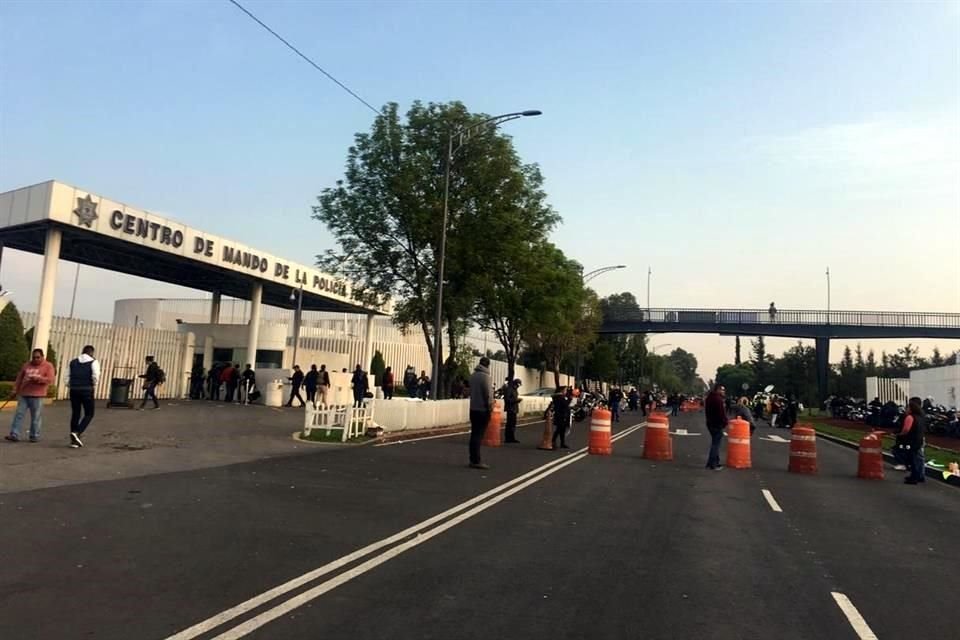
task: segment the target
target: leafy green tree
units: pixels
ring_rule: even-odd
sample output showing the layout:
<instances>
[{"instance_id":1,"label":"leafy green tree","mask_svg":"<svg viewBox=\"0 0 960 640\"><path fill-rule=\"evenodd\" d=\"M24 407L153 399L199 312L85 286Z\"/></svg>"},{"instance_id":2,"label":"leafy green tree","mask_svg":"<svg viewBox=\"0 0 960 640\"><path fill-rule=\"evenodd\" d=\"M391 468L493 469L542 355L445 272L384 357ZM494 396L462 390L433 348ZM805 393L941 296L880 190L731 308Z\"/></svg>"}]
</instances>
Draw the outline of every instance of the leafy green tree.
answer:
<instances>
[{"instance_id":1,"label":"leafy green tree","mask_svg":"<svg viewBox=\"0 0 960 640\"><path fill-rule=\"evenodd\" d=\"M718 369L715 380L726 387L729 393L738 395L743 393L743 384L747 384L749 390L756 390L757 386L757 378L755 368L749 363L741 363L740 365L728 364L721 365Z\"/></svg>"},{"instance_id":2,"label":"leafy green tree","mask_svg":"<svg viewBox=\"0 0 960 640\"><path fill-rule=\"evenodd\" d=\"M8 302L0 312L0 381L14 381L20 369L29 357L29 346L25 339L22 321L16 306L13 302Z\"/></svg>"},{"instance_id":3,"label":"leafy green tree","mask_svg":"<svg viewBox=\"0 0 960 640\"><path fill-rule=\"evenodd\" d=\"M372 358L370 366L370 372L374 375L376 387L382 384L383 377L386 367L385 359L380 351L376 350Z\"/></svg>"},{"instance_id":4,"label":"leafy green tree","mask_svg":"<svg viewBox=\"0 0 960 640\"><path fill-rule=\"evenodd\" d=\"M357 284L356 297L369 302L392 298L396 301L394 320L400 327L419 326L431 353L442 339L443 327L434 326L440 244L443 231L444 176L448 136L453 131L480 123L486 116L469 113L461 102L442 104L414 102L402 123L396 103L388 104L376 118L369 133L358 133L348 151L345 178L321 192L313 216L325 224L339 247L317 258L320 266ZM501 266L515 258L518 245L547 236L559 219L546 203L542 176L536 166L521 164L509 137L489 127L477 129L457 153L451 166L442 316L447 330L448 373L456 367L454 355L466 332L466 322L477 303L477 276L484 276L483 267L495 264L491 257L504 250Z\"/></svg>"},{"instance_id":5,"label":"leafy green tree","mask_svg":"<svg viewBox=\"0 0 960 640\"><path fill-rule=\"evenodd\" d=\"M930 361L931 366L935 367L939 367L944 365L944 359L938 347L936 345L933 349L932 354Z\"/></svg>"},{"instance_id":6,"label":"leafy green tree","mask_svg":"<svg viewBox=\"0 0 960 640\"><path fill-rule=\"evenodd\" d=\"M596 343L585 361L584 370L588 378L599 381L610 380L614 377L617 371L617 360L611 343L601 341Z\"/></svg>"},{"instance_id":7,"label":"leafy green tree","mask_svg":"<svg viewBox=\"0 0 960 640\"><path fill-rule=\"evenodd\" d=\"M765 384L767 373L769 368L772 363L772 358L766 353L764 337L760 335L757 340L751 341L752 353L751 364L754 370L756 379L759 384Z\"/></svg>"},{"instance_id":8,"label":"leafy green tree","mask_svg":"<svg viewBox=\"0 0 960 640\"><path fill-rule=\"evenodd\" d=\"M878 375L878 370L875 355L872 349L868 351L864 369L866 377L873 377Z\"/></svg>"},{"instance_id":9,"label":"leafy green tree","mask_svg":"<svg viewBox=\"0 0 960 640\"><path fill-rule=\"evenodd\" d=\"M740 336L735 336L735 352L734 365L740 365L742 361L741 356L741 345Z\"/></svg>"},{"instance_id":10,"label":"leafy green tree","mask_svg":"<svg viewBox=\"0 0 960 640\"><path fill-rule=\"evenodd\" d=\"M698 361L695 356L681 348L675 348L667 357L679 381L679 385L672 388L675 391L681 391L685 393L691 393L696 386Z\"/></svg>"}]
</instances>

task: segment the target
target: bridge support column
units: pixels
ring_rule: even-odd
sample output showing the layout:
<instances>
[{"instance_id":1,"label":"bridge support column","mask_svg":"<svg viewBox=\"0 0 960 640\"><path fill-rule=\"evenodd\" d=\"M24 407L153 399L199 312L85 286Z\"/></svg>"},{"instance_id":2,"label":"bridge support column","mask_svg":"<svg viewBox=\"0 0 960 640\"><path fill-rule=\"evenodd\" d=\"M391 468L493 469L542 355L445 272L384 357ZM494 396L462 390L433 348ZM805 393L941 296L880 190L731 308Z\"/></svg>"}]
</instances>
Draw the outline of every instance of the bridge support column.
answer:
<instances>
[{"instance_id":1,"label":"bridge support column","mask_svg":"<svg viewBox=\"0 0 960 640\"><path fill-rule=\"evenodd\" d=\"M815 343L817 366L818 396L821 403L825 401L829 394L828 381L829 383L829 353L830 339L825 337L819 337L815 339Z\"/></svg>"}]
</instances>

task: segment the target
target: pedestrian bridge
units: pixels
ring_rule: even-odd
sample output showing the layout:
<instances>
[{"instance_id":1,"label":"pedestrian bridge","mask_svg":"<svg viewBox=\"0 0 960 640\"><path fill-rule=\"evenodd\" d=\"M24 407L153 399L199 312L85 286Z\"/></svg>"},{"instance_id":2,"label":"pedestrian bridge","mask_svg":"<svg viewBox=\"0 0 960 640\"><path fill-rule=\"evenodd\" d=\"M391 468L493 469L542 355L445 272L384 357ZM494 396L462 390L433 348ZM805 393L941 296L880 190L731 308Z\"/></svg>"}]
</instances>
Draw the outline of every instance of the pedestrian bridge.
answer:
<instances>
[{"instance_id":1,"label":"pedestrian bridge","mask_svg":"<svg viewBox=\"0 0 960 640\"><path fill-rule=\"evenodd\" d=\"M829 339L912 338L937 338L960 339L960 313L867 311L826 311L750 309L706 309L668 308L615 312L605 317L599 330L601 334L646 333L710 333L728 335L789 337L815 339L817 358L818 389L821 400L826 399L829 364Z\"/></svg>"},{"instance_id":2,"label":"pedestrian bridge","mask_svg":"<svg viewBox=\"0 0 960 640\"><path fill-rule=\"evenodd\" d=\"M816 339L845 338L960 338L960 313L867 311L836 311L780 310L771 314L768 309L711 309L665 308L618 312L605 317L599 331L605 334L636 333L715 333L723 335L772 336Z\"/></svg>"}]
</instances>

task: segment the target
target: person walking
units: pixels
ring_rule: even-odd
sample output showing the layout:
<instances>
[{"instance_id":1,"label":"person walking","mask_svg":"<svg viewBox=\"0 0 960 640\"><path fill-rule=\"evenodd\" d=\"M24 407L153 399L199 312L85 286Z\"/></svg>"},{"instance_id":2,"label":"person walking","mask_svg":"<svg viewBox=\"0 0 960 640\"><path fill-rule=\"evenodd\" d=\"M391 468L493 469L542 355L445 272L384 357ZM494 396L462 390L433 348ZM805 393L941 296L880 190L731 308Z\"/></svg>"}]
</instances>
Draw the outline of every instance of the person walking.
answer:
<instances>
[{"instance_id":1,"label":"person walking","mask_svg":"<svg viewBox=\"0 0 960 640\"><path fill-rule=\"evenodd\" d=\"M208 397L210 400L217 401L220 399L221 373L221 365L218 363L214 363L209 372L208 377Z\"/></svg>"},{"instance_id":2,"label":"person walking","mask_svg":"<svg viewBox=\"0 0 960 640\"><path fill-rule=\"evenodd\" d=\"M470 388L471 392L469 405L471 429L469 443L469 467L476 469L489 469L488 465L481 462L481 445L494 405L493 392L489 369L490 359L483 355L470 378Z\"/></svg>"},{"instance_id":3,"label":"person walking","mask_svg":"<svg viewBox=\"0 0 960 640\"><path fill-rule=\"evenodd\" d=\"M243 402L248 404L252 401L251 395L256 389L256 376L255 372L252 368L251 364L247 364L243 372L240 377Z\"/></svg>"},{"instance_id":4,"label":"person walking","mask_svg":"<svg viewBox=\"0 0 960 640\"><path fill-rule=\"evenodd\" d=\"M911 474L904 480L905 484L913 485L925 482L924 434L926 430L927 422L922 406L922 400L918 397L910 397L908 405L907 413L903 420L901 429L897 436L897 440L906 446L909 463L908 467Z\"/></svg>"},{"instance_id":5,"label":"person walking","mask_svg":"<svg viewBox=\"0 0 960 640\"><path fill-rule=\"evenodd\" d=\"M68 370L68 378L69 396L71 407L70 430L70 448L79 448L84 446L80 436L84 434L95 414L94 392L100 377L100 362L94 358L95 348L91 345L86 345L82 350L81 355L70 362Z\"/></svg>"},{"instance_id":6,"label":"person walking","mask_svg":"<svg viewBox=\"0 0 960 640\"><path fill-rule=\"evenodd\" d=\"M506 416L506 424L505 443L517 443L521 442L516 438L517 421L520 404L522 400L519 395L519 389L521 382L518 378L507 385L504 391L504 400Z\"/></svg>"},{"instance_id":7,"label":"person walking","mask_svg":"<svg viewBox=\"0 0 960 640\"><path fill-rule=\"evenodd\" d=\"M623 395L619 388L614 387L609 391L608 400L611 412L611 418L613 422L620 422L620 405Z\"/></svg>"},{"instance_id":8,"label":"person walking","mask_svg":"<svg viewBox=\"0 0 960 640\"><path fill-rule=\"evenodd\" d=\"M55 371L53 365L46 360L42 349L34 349L31 355L31 360L22 366L15 380L12 397L17 397L17 407L11 426L10 434L6 436L7 441L16 442L20 441L21 424L27 411L31 412L31 421L29 431L29 441L35 443L39 441L42 422L42 404L47 395L48 387L55 382Z\"/></svg>"},{"instance_id":9,"label":"person walking","mask_svg":"<svg viewBox=\"0 0 960 640\"><path fill-rule=\"evenodd\" d=\"M311 368L306 374L304 380L304 385L307 396L307 400L315 410L316 408L316 395L319 384L319 373L315 364L311 364Z\"/></svg>"},{"instance_id":10,"label":"person walking","mask_svg":"<svg viewBox=\"0 0 960 640\"><path fill-rule=\"evenodd\" d=\"M153 409L157 411L160 407L156 393L156 388L164 382L164 374L152 355L145 358L147 366L145 373L138 376L144 380L143 385L144 395L139 410L144 409L148 400L152 400L154 405Z\"/></svg>"},{"instance_id":11,"label":"person walking","mask_svg":"<svg viewBox=\"0 0 960 640\"><path fill-rule=\"evenodd\" d=\"M318 389L320 394L321 404L325 409L328 401L328 396L331 385L330 377L325 364L321 364L318 381L319 385Z\"/></svg>"},{"instance_id":12,"label":"person walking","mask_svg":"<svg viewBox=\"0 0 960 640\"><path fill-rule=\"evenodd\" d=\"M224 398L225 402L232 403L235 389L236 386L233 380L234 369L232 364L227 362L220 372L220 381L223 386L225 391Z\"/></svg>"},{"instance_id":13,"label":"person walking","mask_svg":"<svg viewBox=\"0 0 960 640\"><path fill-rule=\"evenodd\" d=\"M553 411L554 432L552 438L552 445L554 450L560 448L567 449L570 447L566 444L566 438L570 423L570 402L563 387L557 387L547 411ZM560 447L557 444L558 438L560 443Z\"/></svg>"},{"instance_id":14,"label":"person walking","mask_svg":"<svg viewBox=\"0 0 960 640\"><path fill-rule=\"evenodd\" d=\"M389 400L393 398L395 382L392 368L388 366L385 370L382 383L382 389L385 399Z\"/></svg>"},{"instance_id":15,"label":"person walking","mask_svg":"<svg viewBox=\"0 0 960 640\"><path fill-rule=\"evenodd\" d=\"M293 371L292 376L288 378L292 386L290 396L286 406L288 407L292 407L293 400L296 398L300 403L299 407L304 407L305 403L300 393L300 390L304 381L304 375L299 366L295 364L293 367Z\"/></svg>"},{"instance_id":16,"label":"person walking","mask_svg":"<svg viewBox=\"0 0 960 640\"><path fill-rule=\"evenodd\" d=\"M362 407L368 387L368 381L366 372L362 368L360 364L357 364L351 379L353 389L354 407Z\"/></svg>"},{"instance_id":17,"label":"person walking","mask_svg":"<svg viewBox=\"0 0 960 640\"><path fill-rule=\"evenodd\" d=\"M725 400L725 387L718 382L705 399L704 405L706 421L706 425L711 437L711 443L706 468L717 471L722 469L719 456L724 430L728 423Z\"/></svg>"}]
</instances>

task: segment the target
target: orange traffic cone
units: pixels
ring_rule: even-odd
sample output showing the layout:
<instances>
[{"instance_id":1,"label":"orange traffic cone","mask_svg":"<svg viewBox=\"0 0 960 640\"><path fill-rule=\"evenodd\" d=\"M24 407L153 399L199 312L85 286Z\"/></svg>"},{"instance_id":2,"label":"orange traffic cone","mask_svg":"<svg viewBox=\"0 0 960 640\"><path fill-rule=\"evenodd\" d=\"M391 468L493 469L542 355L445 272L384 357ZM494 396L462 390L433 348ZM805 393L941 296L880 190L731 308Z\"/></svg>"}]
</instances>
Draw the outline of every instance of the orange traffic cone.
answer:
<instances>
[{"instance_id":1,"label":"orange traffic cone","mask_svg":"<svg viewBox=\"0 0 960 640\"><path fill-rule=\"evenodd\" d=\"M599 455L612 455L611 426L611 411L599 408L593 410L592 415L588 450L590 454Z\"/></svg>"},{"instance_id":2,"label":"orange traffic cone","mask_svg":"<svg viewBox=\"0 0 960 640\"><path fill-rule=\"evenodd\" d=\"M869 433L861 439L859 445L858 468L858 477L866 479L884 479L882 447L881 437L876 433Z\"/></svg>"},{"instance_id":3,"label":"orange traffic cone","mask_svg":"<svg viewBox=\"0 0 960 640\"><path fill-rule=\"evenodd\" d=\"M795 473L808 474L817 474L816 438L815 431L812 427L796 424L792 430L790 448L790 454L788 470Z\"/></svg>"},{"instance_id":4,"label":"orange traffic cone","mask_svg":"<svg viewBox=\"0 0 960 640\"><path fill-rule=\"evenodd\" d=\"M751 459L750 432L749 423L739 418L735 418L728 423L728 429L727 466L732 468L743 469L751 468Z\"/></svg>"},{"instance_id":5,"label":"orange traffic cone","mask_svg":"<svg viewBox=\"0 0 960 640\"><path fill-rule=\"evenodd\" d=\"M669 421L666 414L655 412L648 416L642 457L646 459L666 461L672 461L672 440L669 433Z\"/></svg>"},{"instance_id":6,"label":"orange traffic cone","mask_svg":"<svg viewBox=\"0 0 960 640\"><path fill-rule=\"evenodd\" d=\"M482 442L483 446L496 447L501 447L502 404L498 401L494 401L494 409L488 422L487 427Z\"/></svg>"},{"instance_id":7,"label":"orange traffic cone","mask_svg":"<svg viewBox=\"0 0 960 640\"><path fill-rule=\"evenodd\" d=\"M553 449L552 441L553 419L553 412L547 412L545 419L545 426L541 442L537 448L541 450L545 450L552 451Z\"/></svg>"}]
</instances>

